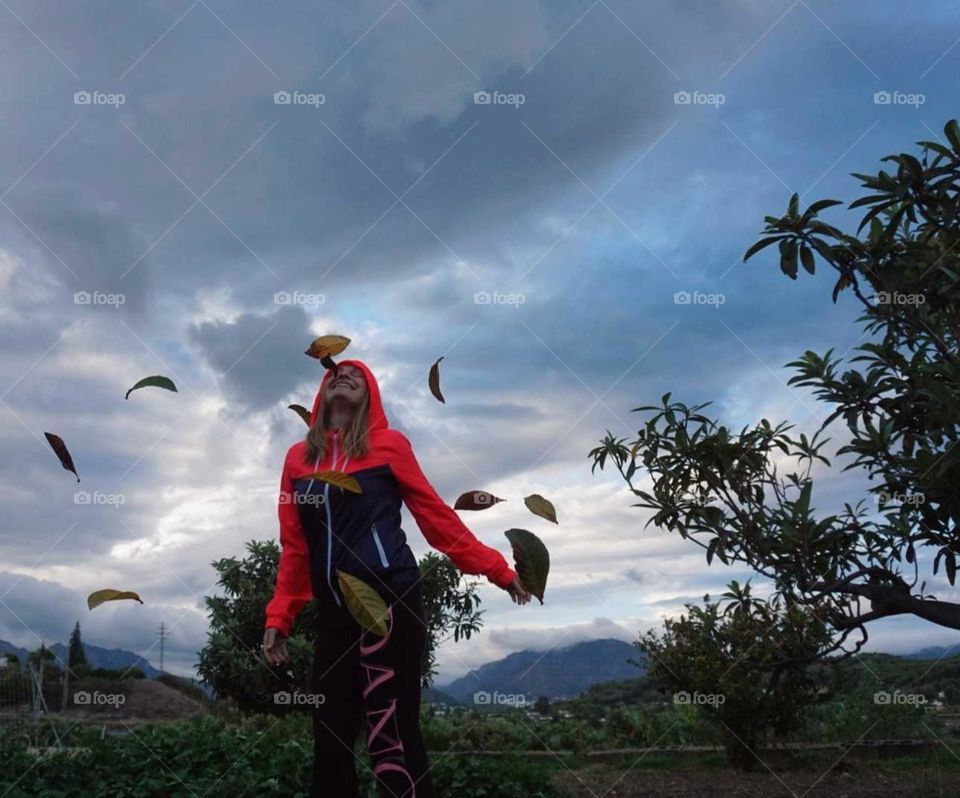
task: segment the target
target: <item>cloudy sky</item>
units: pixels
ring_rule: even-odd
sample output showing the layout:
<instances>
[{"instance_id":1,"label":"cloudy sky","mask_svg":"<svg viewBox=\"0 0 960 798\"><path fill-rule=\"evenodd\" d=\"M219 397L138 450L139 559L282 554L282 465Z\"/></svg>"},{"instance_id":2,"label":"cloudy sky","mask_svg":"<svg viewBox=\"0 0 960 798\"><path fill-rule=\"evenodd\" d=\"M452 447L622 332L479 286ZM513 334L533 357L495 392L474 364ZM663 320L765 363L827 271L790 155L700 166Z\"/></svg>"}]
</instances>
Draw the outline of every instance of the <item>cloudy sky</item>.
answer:
<instances>
[{"instance_id":1,"label":"cloudy sky","mask_svg":"<svg viewBox=\"0 0 960 798\"><path fill-rule=\"evenodd\" d=\"M788 387L784 364L807 349L849 351L860 338L850 298L830 303L831 274L785 279L770 253L743 264L741 255L796 190L805 204L826 196L851 201L860 190L849 172L875 170L881 157L937 136L956 109L960 10L949 2L856 4L779 0L426 3L405 0L349 3L153 0L136 3L6 0L0 9L4 132L0 146L0 416L3 522L0 538L0 638L28 647L65 640L78 618L87 642L144 652L157 665L156 628L167 623L167 668L188 675L208 629L203 597L217 591L212 559L243 554L247 540L277 538L276 493L283 455L304 429L287 404L310 404L323 370L302 351L316 334L343 333L378 376L391 423L408 434L427 475L447 500L481 486L510 501L465 519L478 536L510 556L503 530L520 525L543 535L554 561L545 605L516 606L492 584L481 587L486 626L475 640L443 646L440 682L520 648L558 646L604 635L628 640L744 572L705 564L700 550L656 532L614 472L590 473L588 454L607 430L628 437L640 426L637 408L669 391L685 403L712 401L714 413L733 426L784 418L811 432L825 413L805 391ZM919 621L890 622L872 627L872 648L900 652L958 637ZM848 473L819 479L813 501L825 513L863 495L863 481ZM85 595L104 586L137 589L146 601L86 610ZM556 528L526 513L521 498L534 491L553 499L561 522ZM61 469L42 436L48 430L66 438L83 482ZM181 390L123 394L138 378L168 374ZM442 354L444 406L428 395L426 371ZM74 503L76 489L122 498L123 505ZM407 512L404 525L416 555L429 549ZM850 223L842 208L827 218Z\"/></svg>"}]
</instances>

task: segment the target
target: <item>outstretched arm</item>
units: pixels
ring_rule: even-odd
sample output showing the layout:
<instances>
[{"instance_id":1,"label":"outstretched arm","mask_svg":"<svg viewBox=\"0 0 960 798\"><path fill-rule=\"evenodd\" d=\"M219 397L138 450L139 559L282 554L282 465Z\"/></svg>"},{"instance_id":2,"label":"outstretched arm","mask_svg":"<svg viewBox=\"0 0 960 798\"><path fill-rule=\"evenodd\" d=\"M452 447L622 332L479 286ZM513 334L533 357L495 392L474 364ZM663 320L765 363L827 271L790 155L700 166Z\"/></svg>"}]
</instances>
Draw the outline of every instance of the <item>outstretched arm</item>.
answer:
<instances>
[{"instance_id":1,"label":"outstretched arm","mask_svg":"<svg viewBox=\"0 0 960 798\"><path fill-rule=\"evenodd\" d=\"M414 517L427 542L434 548L450 557L456 567L466 574L484 575L492 582L501 588L508 589L516 579L516 574L501 553L478 540L453 509L444 502L422 472L408 439L396 430L396 451L390 465L399 484L402 498Z\"/></svg>"},{"instance_id":2,"label":"outstretched arm","mask_svg":"<svg viewBox=\"0 0 960 798\"><path fill-rule=\"evenodd\" d=\"M294 619L312 595L309 565L309 553L293 494L293 487L288 465L289 451L282 472L278 505L279 529L281 552L274 596L266 606L266 627L275 627L287 638Z\"/></svg>"}]
</instances>

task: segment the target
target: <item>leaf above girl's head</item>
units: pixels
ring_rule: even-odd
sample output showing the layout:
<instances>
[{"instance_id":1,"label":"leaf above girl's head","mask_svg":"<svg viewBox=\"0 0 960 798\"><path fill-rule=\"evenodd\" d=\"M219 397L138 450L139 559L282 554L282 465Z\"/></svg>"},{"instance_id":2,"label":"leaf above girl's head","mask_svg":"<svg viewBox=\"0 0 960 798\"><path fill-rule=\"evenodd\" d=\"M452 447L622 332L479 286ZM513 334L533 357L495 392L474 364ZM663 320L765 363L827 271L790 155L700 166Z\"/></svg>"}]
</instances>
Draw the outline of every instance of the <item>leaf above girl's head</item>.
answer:
<instances>
[{"instance_id":1,"label":"leaf above girl's head","mask_svg":"<svg viewBox=\"0 0 960 798\"><path fill-rule=\"evenodd\" d=\"M77 482L81 482L75 467L71 455L61 437L52 433L44 432L45 437L60 461L63 468L73 473L77 478Z\"/></svg>"},{"instance_id":2,"label":"leaf above girl's head","mask_svg":"<svg viewBox=\"0 0 960 798\"><path fill-rule=\"evenodd\" d=\"M338 365L332 360L332 356L339 354L347 348L352 339L334 334L328 334L316 338L305 351L307 355L320 360L322 365L333 372L335 378L338 371Z\"/></svg>"},{"instance_id":3,"label":"leaf above girl's head","mask_svg":"<svg viewBox=\"0 0 960 798\"><path fill-rule=\"evenodd\" d=\"M550 560L547 548L537 536L528 530L514 528L504 532L512 546L517 574L526 589L532 594L537 597L542 605L550 564Z\"/></svg>"},{"instance_id":4,"label":"leaf above girl's head","mask_svg":"<svg viewBox=\"0 0 960 798\"><path fill-rule=\"evenodd\" d=\"M357 577L337 569L336 572L339 586L346 602L347 609L356 621L364 628L381 636L385 636L389 630L388 623L389 609L378 592L368 584Z\"/></svg>"},{"instance_id":5,"label":"leaf above girl's head","mask_svg":"<svg viewBox=\"0 0 960 798\"><path fill-rule=\"evenodd\" d=\"M328 334L316 338L305 352L305 354L318 359L339 354L347 348L352 339L346 337L334 334Z\"/></svg>"},{"instance_id":6,"label":"leaf above girl's head","mask_svg":"<svg viewBox=\"0 0 960 798\"><path fill-rule=\"evenodd\" d=\"M122 600L136 600L142 604L144 603L140 598L137 593L130 591L122 591L114 589L102 589L89 594L87 601L89 611L107 601Z\"/></svg>"},{"instance_id":7,"label":"leaf above girl's head","mask_svg":"<svg viewBox=\"0 0 960 798\"><path fill-rule=\"evenodd\" d=\"M308 474L302 477L308 479L315 479L358 494L363 491L358 481L353 477L343 472L335 470L325 470Z\"/></svg>"},{"instance_id":8,"label":"leaf above girl's head","mask_svg":"<svg viewBox=\"0 0 960 798\"><path fill-rule=\"evenodd\" d=\"M524 498L524 503L531 512L553 523L558 524L555 508L550 501L538 494L532 494Z\"/></svg>"},{"instance_id":9,"label":"leaf above girl's head","mask_svg":"<svg viewBox=\"0 0 960 798\"><path fill-rule=\"evenodd\" d=\"M135 384L126 392L125 399L129 399L130 393L144 387L159 387L177 393L177 389L173 381L166 377L161 375L154 375L140 380Z\"/></svg>"},{"instance_id":10,"label":"leaf above girl's head","mask_svg":"<svg viewBox=\"0 0 960 798\"><path fill-rule=\"evenodd\" d=\"M297 404L293 404L287 407L298 414L308 427L310 426L310 412L304 406Z\"/></svg>"},{"instance_id":11,"label":"leaf above girl's head","mask_svg":"<svg viewBox=\"0 0 960 798\"><path fill-rule=\"evenodd\" d=\"M440 390L439 377L439 363L444 359L442 355L435 363L431 366L428 379L429 388L431 392L440 402L445 403L445 400Z\"/></svg>"},{"instance_id":12,"label":"leaf above girl's head","mask_svg":"<svg viewBox=\"0 0 960 798\"><path fill-rule=\"evenodd\" d=\"M478 490L465 492L458 497L454 506L454 510L482 510L487 509L497 503L506 501L485 491Z\"/></svg>"}]
</instances>

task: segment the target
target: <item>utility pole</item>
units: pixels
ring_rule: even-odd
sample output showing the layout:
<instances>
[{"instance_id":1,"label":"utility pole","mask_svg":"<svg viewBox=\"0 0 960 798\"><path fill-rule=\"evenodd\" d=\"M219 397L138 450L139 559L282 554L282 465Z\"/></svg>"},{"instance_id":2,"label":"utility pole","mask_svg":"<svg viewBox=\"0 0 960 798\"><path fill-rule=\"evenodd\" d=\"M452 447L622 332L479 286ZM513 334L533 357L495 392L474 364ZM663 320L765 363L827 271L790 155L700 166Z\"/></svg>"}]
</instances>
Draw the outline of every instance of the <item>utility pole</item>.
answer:
<instances>
[{"instance_id":1,"label":"utility pole","mask_svg":"<svg viewBox=\"0 0 960 798\"><path fill-rule=\"evenodd\" d=\"M167 634L164 623L162 621L158 632L160 640L160 671L164 673L164 644Z\"/></svg>"}]
</instances>

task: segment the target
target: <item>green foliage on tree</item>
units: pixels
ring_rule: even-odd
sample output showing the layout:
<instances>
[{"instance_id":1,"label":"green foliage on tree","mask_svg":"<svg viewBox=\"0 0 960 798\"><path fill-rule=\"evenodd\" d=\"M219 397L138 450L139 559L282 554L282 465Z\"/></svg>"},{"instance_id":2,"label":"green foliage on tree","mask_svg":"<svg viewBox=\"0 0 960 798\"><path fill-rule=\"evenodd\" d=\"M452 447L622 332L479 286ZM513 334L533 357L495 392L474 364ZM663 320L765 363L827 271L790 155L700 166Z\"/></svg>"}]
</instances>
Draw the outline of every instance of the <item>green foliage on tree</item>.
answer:
<instances>
[{"instance_id":1,"label":"green foliage on tree","mask_svg":"<svg viewBox=\"0 0 960 798\"><path fill-rule=\"evenodd\" d=\"M812 274L817 260L837 272L832 301L847 289L863 311L857 320L867 340L848 358L808 351L787 366L795 371L788 384L811 388L817 400L833 407L813 436L788 434L792 425L765 420L737 432L699 412L710 403L690 407L664 394L660 405L635 408L651 414L633 442L608 433L591 455L594 469L612 459L654 524L701 545L708 561L744 565L769 578L784 606L805 606L834 633L816 654L858 651L866 640L869 622L906 613L950 628L960 628L960 604L940 601L928 592L921 572L943 573L952 586L960 553L957 525L960 515L960 275L960 128L954 119L944 129L945 142L920 142L921 157L903 153L885 158L894 168L858 177L866 193L848 206L867 209L855 234L846 233L818 217L837 200L817 201L801 212L796 194L782 217L766 217L765 236L746 252L745 259L777 243L782 271L795 280L799 265ZM845 503L842 513L819 513L813 503L813 464L830 475L831 462L823 455L825 429L840 418L846 442L836 455L851 458L842 471L858 469L872 480L871 499ZM633 481L641 468L652 482L649 489L638 488Z\"/></svg>"},{"instance_id":2,"label":"green foliage on tree","mask_svg":"<svg viewBox=\"0 0 960 798\"><path fill-rule=\"evenodd\" d=\"M310 600L294 621L287 644L290 659L285 666L273 667L263 657L260 647L263 637L265 606L273 595L281 547L274 541L249 541L245 558L223 558L212 563L219 575L220 595L205 597L210 623L206 645L200 650L197 671L200 678L214 688L220 697L233 699L241 710L277 713L290 712L294 706L275 703L274 697L277 692L309 692L318 617L315 600ZM476 609L481 600L475 593L477 582L461 585L462 575L446 557L431 552L420 561L427 629L427 646L424 658L423 682L426 687L432 683L436 647L449 635L458 640L480 630L482 613Z\"/></svg>"},{"instance_id":3,"label":"green foliage on tree","mask_svg":"<svg viewBox=\"0 0 960 798\"><path fill-rule=\"evenodd\" d=\"M704 598L703 606L686 604L687 614L665 621L662 634L651 631L642 636L637 645L649 658L649 674L672 692L674 703L692 709L716 728L732 765L750 768L757 763L756 750L773 735L784 736L801 725L806 708L816 700L819 687L806 663L823 645L830 633L803 607L776 595L770 602L752 597L749 583L742 587L734 580L720 603Z\"/></svg>"}]
</instances>

